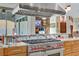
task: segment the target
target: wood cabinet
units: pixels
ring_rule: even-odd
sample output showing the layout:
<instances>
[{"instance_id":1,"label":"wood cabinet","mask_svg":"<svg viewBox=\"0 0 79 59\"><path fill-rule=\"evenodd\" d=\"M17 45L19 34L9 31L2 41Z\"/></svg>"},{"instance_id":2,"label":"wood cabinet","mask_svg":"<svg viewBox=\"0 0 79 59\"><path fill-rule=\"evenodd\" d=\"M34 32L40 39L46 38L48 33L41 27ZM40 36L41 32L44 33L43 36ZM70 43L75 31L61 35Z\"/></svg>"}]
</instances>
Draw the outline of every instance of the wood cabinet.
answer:
<instances>
[{"instance_id":1,"label":"wood cabinet","mask_svg":"<svg viewBox=\"0 0 79 59\"><path fill-rule=\"evenodd\" d=\"M27 54L25 53L19 53L21 54L11 55L14 56L27 56Z\"/></svg>"},{"instance_id":2,"label":"wood cabinet","mask_svg":"<svg viewBox=\"0 0 79 59\"><path fill-rule=\"evenodd\" d=\"M64 44L64 56L79 56L79 40L76 40L72 41L65 41Z\"/></svg>"},{"instance_id":3,"label":"wood cabinet","mask_svg":"<svg viewBox=\"0 0 79 59\"><path fill-rule=\"evenodd\" d=\"M57 17L57 32L60 33L66 33L67 31L67 27L66 24L67 26L66 21L61 21L60 17Z\"/></svg>"},{"instance_id":4,"label":"wood cabinet","mask_svg":"<svg viewBox=\"0 0 79 59\"><path fill-rule=\"evenodd\" d=\"M0 56L3 56L3 48L0 48Z\"/></svg>"},{"instance_id":5,"label":"wood cabinet","mask_svg":"<svg viewBox=\"0 0 79 59\"><path fill-rule=\"evenodd\" d=\"M66 33L66 22L60 22L60 33Z\"/></svg>"},{"instance_id":6,"label":"wood cabinet","mask_svg":"<svg viewBox=\"0 0 79 59\"><path fill-rule=\"evenodd\" d=\"M16 55L14 56L18 55L17 56L21 55L19 56L23 55L22 56L28 55L28 50L26 46L19 46L21 47L16 47L4 48L4 55L7 56L11 56Z\"/></svg>"},{"instance_id":7,"label":"wood cabinet","mask_svg":"<svg viewBox=\"0 0 79 59\"><path fill-rule=\"evenodd\" d=\"M64 44L64 54L65 56L68 55L70 56L72 52L72 41L65 41Z\"/></svg>"}]
</instances>

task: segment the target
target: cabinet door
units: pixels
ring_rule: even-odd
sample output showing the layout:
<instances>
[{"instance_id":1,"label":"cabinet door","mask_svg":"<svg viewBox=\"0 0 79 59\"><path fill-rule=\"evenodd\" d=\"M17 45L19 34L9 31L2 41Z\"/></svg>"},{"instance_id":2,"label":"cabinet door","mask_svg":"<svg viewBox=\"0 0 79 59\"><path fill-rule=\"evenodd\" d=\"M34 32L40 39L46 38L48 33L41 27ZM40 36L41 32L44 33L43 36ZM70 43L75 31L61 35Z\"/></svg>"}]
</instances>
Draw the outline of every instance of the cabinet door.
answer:
<instances>
[{"instance_id":1,"label":"cabinet door","mask_svg":"<svg viewBox=\"0 0 79 59\"><path fill-rule=\"evenodd\" d=\"M68 56L71 55L72 51L72 41L65 41L64 44L64 55Z\"/></svg>"},{"instance_id":2,"label":"cabinet door","mask_svg":"<svg viewBox=\"0 0 79 59\"><path fill-rule=\"evenodd\" d=\"M3 48L0 48L0 56L3 56Z\"/></svg>"},{"instance_id":3,"label":"cabinet door","mask_svg":"<svg viewBox=\"0 0 79 59\"><path fill-rule=\"evenodd\" d=\"M60 33L66 33L66 22L60 22Z\"/></svg>"},{"instance_id":4,"label":"cabinet door","mask_svg":"<svg viewBox=\"0 0 79 59\"><path fill-rule=\"evenodd\" d=\"M5 49L4 53L6 57L8 55L9 56L10 55L14 55L24 53L28 53L27 48L26 46L22 46L18 47L14 47L6 48Z\"/></svg>"},{"instance_id":5,"label":"cabinet door","mask_svg":"<svg viewBox=\"0 0 79 59\"><path fill-rule=\"evenodd\" d=\"M66 33L67 32L66 27L66 22L67 24L65 17L61 17L63 16L59 17L61 16L57 17L57 29L58 33Z\"/></svg>"}]
</instances>

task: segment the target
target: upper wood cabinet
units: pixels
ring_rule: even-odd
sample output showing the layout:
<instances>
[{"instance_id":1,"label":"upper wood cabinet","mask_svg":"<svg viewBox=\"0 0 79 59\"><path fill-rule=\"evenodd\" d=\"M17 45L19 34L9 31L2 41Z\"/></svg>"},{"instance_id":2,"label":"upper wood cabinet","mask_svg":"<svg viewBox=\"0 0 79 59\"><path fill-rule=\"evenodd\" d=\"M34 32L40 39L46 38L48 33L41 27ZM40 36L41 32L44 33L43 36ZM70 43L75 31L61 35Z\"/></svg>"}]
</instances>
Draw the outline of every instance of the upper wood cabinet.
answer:
<instances>
[{"instance_id":1,"label":"upper wood cabinet","mask_svg":"<svg viewBox=\"0 0 79 59\"><path fill-rule=\"evenodd\" d=\"M60 33L66 33L66 22L60 22Z\"/></svg>"},{"instance_id":2,"label":"upper wood cabinet","mask_svg":"<svg viewBox=\"0 0 79 59\"><path fill-rule=\"evenodd\" d=\"M65 17L57 17L57 32L60 33L66 33L68 31L66 30L67 28L66 24L67 26L66 21L64 18Z\"/></svg>"}]
</instances>

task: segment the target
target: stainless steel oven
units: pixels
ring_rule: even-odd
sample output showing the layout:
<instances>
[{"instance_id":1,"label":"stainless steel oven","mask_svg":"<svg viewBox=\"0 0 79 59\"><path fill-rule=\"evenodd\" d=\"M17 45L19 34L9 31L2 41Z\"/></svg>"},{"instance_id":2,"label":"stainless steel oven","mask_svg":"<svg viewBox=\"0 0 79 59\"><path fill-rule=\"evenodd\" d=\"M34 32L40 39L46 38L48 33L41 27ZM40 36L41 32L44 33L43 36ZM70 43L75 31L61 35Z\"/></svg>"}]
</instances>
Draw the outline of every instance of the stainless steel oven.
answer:
<instances>
[{"instance_id":1,"label":"stainless steel oven","mask_svg":"<svg viewBox=\"0 0 79 59\"><path fill-rule=\"evenodd\" d=\"M47 56L63 56L63 50L65 49L61 48L60 49L50 50L46 51Z\"/></svg>"},{"instance_id":2,"label":"stainless steel oven","mask_svg":"<svg viewBox=\"0 0 79 59\"><path fill-rule=\"evenodd\" d=\"M54 56L52 55L56 56L54 55L59 56L63 56L63 41L57 40L47 39L43 40L45 39L41 40L32 40L27 42L29 42L28 49L29 56Z\"/></svg>"},{"instance_id":3,"label":"stainless steel oven","mask_svg":"<svg viewBox=\"0 0 79 59\"><path fill-rule=\"evenodd\" d=\"M63 56L63 48L59 49L49 50L44 51L34 52L29 54L29 56Z\"/></svg>"}]
</instances>

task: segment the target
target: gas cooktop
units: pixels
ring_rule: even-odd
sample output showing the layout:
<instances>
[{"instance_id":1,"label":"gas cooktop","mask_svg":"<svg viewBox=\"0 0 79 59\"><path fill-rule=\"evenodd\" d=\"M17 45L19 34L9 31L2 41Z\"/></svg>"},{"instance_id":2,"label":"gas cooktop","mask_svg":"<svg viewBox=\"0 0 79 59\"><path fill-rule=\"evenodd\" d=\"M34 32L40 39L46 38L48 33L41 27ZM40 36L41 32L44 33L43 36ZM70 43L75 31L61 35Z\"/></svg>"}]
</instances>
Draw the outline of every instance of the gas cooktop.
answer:
<instances>
[{"instance_id":1,"label":"gas cooktop","mask_svg":"<svg viewBox=\"0 0 79 59\"><path fill-rule=\"evenodd\" d=\"M31 44L43 43L50 42L58 42L62 40L50 39L36 39L34 40L29 40L23 41L23 42Z\"/></svg>"}]
</instances>

